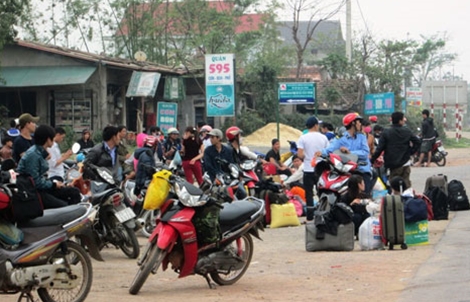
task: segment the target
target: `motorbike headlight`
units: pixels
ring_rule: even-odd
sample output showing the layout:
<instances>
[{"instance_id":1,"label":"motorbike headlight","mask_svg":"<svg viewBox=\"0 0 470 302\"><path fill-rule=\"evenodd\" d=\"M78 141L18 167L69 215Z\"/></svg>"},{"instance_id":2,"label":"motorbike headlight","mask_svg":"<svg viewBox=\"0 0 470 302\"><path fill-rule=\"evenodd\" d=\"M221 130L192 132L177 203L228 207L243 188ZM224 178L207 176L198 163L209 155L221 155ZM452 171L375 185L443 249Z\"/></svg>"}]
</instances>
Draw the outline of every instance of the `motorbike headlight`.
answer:
<instances>
[{"instance_id":1,"label":"motorbike headlight","mask_svg":"<svg viewBox=\"0 0 470 302\"><path fill-rule=\"evenodd\" d=\"M247 161L244 161L244 162L240 164L240 167L244 170L251 170L255 167L256 163L255 161L251 160Z\"/></svg>"},{"instance_id":2,"label":"motorbike headlight","mask_svg":"<svg viewBox=\"0 0 470 302\"><path fill-rule=\"evenodd\" d=\"M175 184L175 191L177 195L180 202L184 205L188 207L198 207L203 205L206 204L207 200L203 199L201 195L194 196L196 195L191 195L187 190L185 186L181 186L180 184L176 183Z\"/></svg>"}]
</instances>

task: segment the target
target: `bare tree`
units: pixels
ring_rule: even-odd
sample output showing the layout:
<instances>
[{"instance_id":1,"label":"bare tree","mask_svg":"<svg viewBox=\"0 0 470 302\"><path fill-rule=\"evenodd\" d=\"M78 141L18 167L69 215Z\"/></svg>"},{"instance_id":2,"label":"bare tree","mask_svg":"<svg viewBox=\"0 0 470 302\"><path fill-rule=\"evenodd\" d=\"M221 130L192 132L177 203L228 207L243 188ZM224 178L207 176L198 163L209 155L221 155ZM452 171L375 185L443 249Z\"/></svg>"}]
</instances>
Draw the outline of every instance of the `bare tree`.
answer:
<instances>
[{"instance_id":1,"label":"bare tree","mask_svg":"<svg viewBox=\"0 0 470 302\"><path fill-rule=\"evenodd\" d=\"M336 15L345 4L347 0L342 0L329 5L320 6L320 3L325 2L320 0L286 0L286 4L292 12L292 20L293 22L291 27L292 35L295 44L296 60L296 78L300 77L301 70L304 60L304 55L306 50L313 38L315 31L320 24L322 22L331 18ZM304 16L306 17L307 25L305 36L300 33L300 24Z\"/></svg>"}]
</instances>

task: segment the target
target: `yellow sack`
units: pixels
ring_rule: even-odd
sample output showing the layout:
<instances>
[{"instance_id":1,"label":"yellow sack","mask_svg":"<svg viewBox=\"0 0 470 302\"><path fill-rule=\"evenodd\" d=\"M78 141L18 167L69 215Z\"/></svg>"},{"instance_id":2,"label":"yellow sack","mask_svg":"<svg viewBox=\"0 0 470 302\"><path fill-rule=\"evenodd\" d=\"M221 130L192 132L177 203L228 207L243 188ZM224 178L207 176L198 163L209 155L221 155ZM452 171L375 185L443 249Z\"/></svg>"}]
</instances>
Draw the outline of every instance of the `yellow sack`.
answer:
<instances>
[{"instance_id":1,"label":"yellow sack","mask_svg":"<svg viewBox=\"0 0 470 302\"><path fill-rule=\"evenodd\" d=\"M289 226L299 226L300 222L298 218L294 204L289 202L284 204L271 204L270 208L271 210L271 219L270 228L275 228Z\"/></svg>"},{"instance_id":2,"label":"yellow sack","mask_svg":"<svg viewBox=\"0 0 470 302\"><path fill-rule=\"evenodd\" d=\"M173 174L167 170L162 170L157 172L153 175L152 180L148 187L144 200L143 209L148 210L154 210L158 209L163 205L167 198L170 188L169 178Z\"/></svg>"}]
</instances>

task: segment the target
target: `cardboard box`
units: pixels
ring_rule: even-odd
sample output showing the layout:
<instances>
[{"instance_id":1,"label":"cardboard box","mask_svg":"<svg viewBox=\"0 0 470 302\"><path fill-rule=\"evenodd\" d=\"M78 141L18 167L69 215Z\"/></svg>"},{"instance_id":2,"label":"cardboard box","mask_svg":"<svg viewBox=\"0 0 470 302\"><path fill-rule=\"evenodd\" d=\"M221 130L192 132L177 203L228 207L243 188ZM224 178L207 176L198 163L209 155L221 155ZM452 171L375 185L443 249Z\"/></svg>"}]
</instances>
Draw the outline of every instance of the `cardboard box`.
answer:
<instances>
[{"instance_id":1,"label":"cardboard box","mask_svg":"<svg viewBox=\"0 0 470 302\"><path fill-rule=\"evenodd\" d=\"M423 220L418 222L410 223L405 223L405 241L408 246L424 245L429 244L428 221L429 220Z\"/></svg>"}]
</instances>

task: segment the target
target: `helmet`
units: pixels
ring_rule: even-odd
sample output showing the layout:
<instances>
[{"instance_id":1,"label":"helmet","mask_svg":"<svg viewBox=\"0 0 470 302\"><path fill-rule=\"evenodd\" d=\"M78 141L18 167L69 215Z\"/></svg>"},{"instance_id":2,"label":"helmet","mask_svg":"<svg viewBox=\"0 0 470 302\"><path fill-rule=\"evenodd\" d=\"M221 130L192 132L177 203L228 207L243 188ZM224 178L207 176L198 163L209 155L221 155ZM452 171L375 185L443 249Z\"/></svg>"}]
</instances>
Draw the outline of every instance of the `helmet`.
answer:
<instances>
[{"instance_id":1,"label":"helmet","mask_svg":"<svg viewBox=\"0 0 470 302\"><path fill-rule=\"evenodd\" d=\"M348 126L353 122L357 120L362 120L362 118L359 114L354 112L355 113L350 113L344 116L343 119L343 125L347 127Z\"/></svg>"},{"instance_id":2,"label":"helmet","mask_svg":"<svg viewBox=\"0 0 470 302\"><path fill-rule=\"evenodd\" d=\"M85 159L85 155L83 153L79 153L78 155L77 153L76 160L78 162L83 162Z\"/></svg>"},{"instance_id":3,"label":"helmet","mask_svg":"<svg viewBox=\"0 0 470 302\"><path fill-rule=\"evenodd\" d=\"M377 116L371 116L370 115L369 120L371 123L376 123L378 119Z\"/></svg>"},{"instance_id":4,"label":"helmet","mask_svg":"<svg viewBox=\"0 0 470 302\"><path fill-rule=\"evenodd\" d=\"M176 128L172 127L170 127L167 131L168 134L179 134L179 132Z\"/></svg>"},{"instance_id":5,"label":"helmet","mask_svg":"<svg viewBox=\"0 0 470 302\"><path fill-rule=\"evenodd\" d=\"M229 127L226 131L225 134L228 140L231 141L236 138L235 137L239 134L244 132L239 128L235 126L231 126L233 127Z\"/></svg>"},{"instance_id":6,"label":"helmet","mask_svg":"<svg viewBox=\"0 0 470 302\"><path fill-rule=\"evenodd\" d=\"M154 147L157 141L157 137L156 137L152 135L149 135L145 137L143 141L143 145L146 146L150 147Z\"/></svg>"},{"instance_id":7,"label":"helmet","mask_svg":"<svg viewBox=\"0 0 470 302\"><path fill-rule=\"evenodd\" d=\"M212 128L210 125L205 125L201 127L200 132L205 132L203 131L209 132L213 129Z\"/></svg>"}]
</instances>

